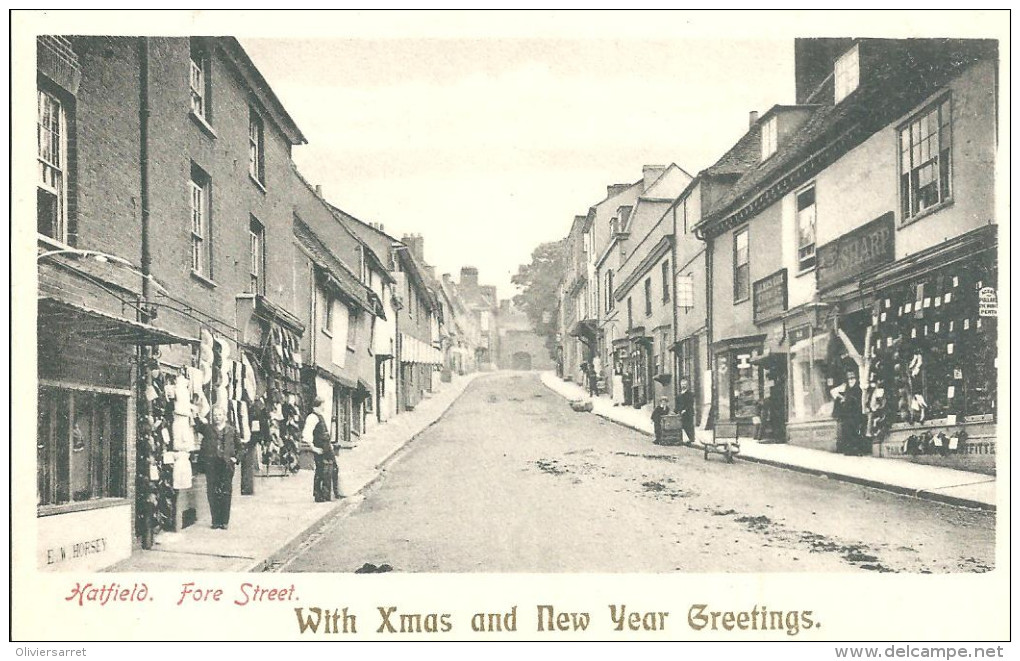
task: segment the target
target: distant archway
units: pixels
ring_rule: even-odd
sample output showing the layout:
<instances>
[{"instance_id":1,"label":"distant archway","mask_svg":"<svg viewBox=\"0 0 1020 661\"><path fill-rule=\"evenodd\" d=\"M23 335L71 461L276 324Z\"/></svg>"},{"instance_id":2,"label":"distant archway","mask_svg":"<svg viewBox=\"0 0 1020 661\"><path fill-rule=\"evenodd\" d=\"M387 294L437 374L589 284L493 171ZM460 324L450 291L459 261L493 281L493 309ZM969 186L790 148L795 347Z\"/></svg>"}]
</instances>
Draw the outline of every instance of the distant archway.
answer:
<instances>
[{"instance_id":1,"label":"distant archway","mask_svg":"<svg viewBox=\"0 0 1020 661\"><path fill-rule=\"evenodd\" d=\"M526 352L517 352L512 355L512 369L517 370L532 370L532 357L530 353Z\"/></svg>"}]
</instances>

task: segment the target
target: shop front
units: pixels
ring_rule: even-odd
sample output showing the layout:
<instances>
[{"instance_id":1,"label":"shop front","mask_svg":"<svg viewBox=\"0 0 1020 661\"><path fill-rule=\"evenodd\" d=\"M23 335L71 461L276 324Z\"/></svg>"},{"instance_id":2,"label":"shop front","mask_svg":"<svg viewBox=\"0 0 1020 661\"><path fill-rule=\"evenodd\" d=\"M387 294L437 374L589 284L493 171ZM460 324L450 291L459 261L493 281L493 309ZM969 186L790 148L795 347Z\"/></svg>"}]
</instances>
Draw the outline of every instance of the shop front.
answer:
<instances>
[{"instance_id":1,"label":"shop front","mask_svg":"<svg viewBox=\"0 0 1020 661\"><path fill-rule=\"evenodd\" d=\"M873 454L990 473L995 473L998 359L997 306L997 226L990 225L960 236L877 271L862 281L862 289L871 293L874 301L868 311L868 431L874 442Z\"/></svg>"},{"instance_id":2,"label":"shop front","mask_svg":"<svg viewBox=\"0 0 1020 661\"><path fill-rule=\"evenodd\" d=\"M187 342L185 338L101 308L45 295L39 299L37 323L38 361L37 471L38 563L39 569L90 571L106 567L129 556L134 545L135 497L141 487L136 487L136 468L149 478L149 465L137 466L136 439L144 439L135 413L139 406L139 360L147 349ZM129 313L142 309L125 298L118 307ZM44 273L40 273L41 289L46 290Z\"/></svg>"},{"instance_id":3,"label":"shop front","mask_svg":"<svg viewBox=\"0 0 1020 661\"><path fill-rule=\"evenodd\" d=\"M757 334L721 340L714 343L713 350L717 390L716 394L717 420L734 422L738 424L738 431L741 436L752 437L759 432L762 395L762 379L764 371L755 359L761 356L766 335Z\"/></svg>"},{"instance_id":4,"label":"shop front","mask_svg":"<svg viewBox=\"0 0 1020 661\"><path fill-rule=\"evenodd\" d=\"M704 368L707 362L705 355L705 332L703 330L695 334L682 339L673 345L675 363L676 385L674 396L671 402L675 412L682 384L686 383L687 389L693 394L694 404L694 418L696 426L704 425L703 415L707 407L711 405L711 375L705 373Z\"/></svg>"},{"instance_id":5,"label":"shop front","mask_svg":"<svg viewBox=\"0 0 1020 661\"><path fill-rule=\"evenodd\" d=\"M761 352L753 354L751 361L759 370L759 389L760 397L758 408L756 438L769 442L787 442L788 406L788 356L786 340L786 324L784 318L788 309L787 269L783 268L753 283L752 287L753 301L753 322L765 335Z\"/></svg>"},{"instance_id":6,"label":"shop front","mask_svg":"<svg viewBox=\"0 0 1020 661\"><path fill-rule=\"evenodd\" d=\"M302 427L310 406L306 364L301 349L300 339L305 326L293 315L260 295L237 296L237 316L241 330L241 344L237 361L230 364L233 369L246 373L246 365L250 365L252 377L249 381L249 392L228 388L226 394L233 413L229 413L242 432L254 432L257 442L253 447L257 454L258 475L262 477L285 476L299 469ZM251 429L258 419L257 429Z\"/></svg>"},{"instance_id":7,"label":"shop front","mask_svg":"<svg viewBox=\"0 0 1020 661\"><path fill-rule=\"evenodd\" d=\"M654 341L652 336L645 334L645 327L635 326L628 330L628 341L626 359L624 363L624 375L623 382L624 388L630 390L630 400L627 404L636 408L641 408L652 401L655 395L653 378L655 374L656 365L654 360L653 347Z\"/></svg>"},{"instance_id":8,"label":"shop front","mask_svg":"<svg viewBox=\"0 0 1020 661\"><path fill-rule=\"evenodd\" d=\"M788 402L787 439L790 444L829 451L836 451L836 423L833 417L833 401L830 392L839 377L828 367L834 362L830 352L830 343L833 333L825 323L829 306L812 302L791 310L784 320L787 328L786 337L788 364Z\"/></svg>"}]
</instances>

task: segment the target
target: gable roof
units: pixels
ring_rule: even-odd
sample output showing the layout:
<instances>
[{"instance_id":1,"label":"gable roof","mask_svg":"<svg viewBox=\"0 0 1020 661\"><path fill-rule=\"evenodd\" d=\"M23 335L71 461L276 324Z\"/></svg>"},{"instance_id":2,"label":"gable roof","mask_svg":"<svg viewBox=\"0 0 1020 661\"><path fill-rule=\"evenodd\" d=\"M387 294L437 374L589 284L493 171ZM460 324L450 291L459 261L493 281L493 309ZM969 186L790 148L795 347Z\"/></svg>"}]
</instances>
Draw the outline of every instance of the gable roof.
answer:
<instances>
[{"instance_id":1,"label":"gable roof","mask_svg":"<svg viewBox=\"0 0 1020 661\"><path fill-rule=\"evenodd\" d=\"M325 283L336 295L369 313L385 319L384 307L376 294L359 280L329 249L304 222L295 216L293 222L293 232L299 243L311 256L319 274L324 279Z\"/></svg>"},{"instance_id":2,"label":"gable roof","mask_svg":"<svg viewBox=\"0 0 1020 661\"><path fill-rule=\"evenodd\" d=\"M773 156L746 171L695 228L709 236L717 235L750 217L928 98L958 72L980 60L997 58L997 43L991 40L960 40L938 39L894 40L862 40L862 58L872 55L867 68L862 67L860 86L837 105L805 106L812 113L805 123L782 144ZM760 121L749 134L759 130Z\"/></svg>"}]
</instances>

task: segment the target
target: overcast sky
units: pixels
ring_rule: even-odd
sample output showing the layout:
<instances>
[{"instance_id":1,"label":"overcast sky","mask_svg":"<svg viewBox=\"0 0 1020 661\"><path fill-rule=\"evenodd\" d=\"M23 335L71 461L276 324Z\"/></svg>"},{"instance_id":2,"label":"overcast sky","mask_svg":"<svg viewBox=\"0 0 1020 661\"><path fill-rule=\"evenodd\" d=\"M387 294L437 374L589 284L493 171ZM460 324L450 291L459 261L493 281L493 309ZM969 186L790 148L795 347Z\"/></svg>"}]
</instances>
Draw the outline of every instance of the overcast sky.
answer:
<instances>
[{"instance_id":1,"label":"overcast sky","mask_svg":"<svg viewBox=\"0 0 1020 661\"><path fill-rule=\"evenodd\" d=\"M623 39L258 39L241 37L243 45L310 142L294 150L295 161L308 180L323 186L325 198L363 220L383 223L389 234L421 233L425 238L425 258L441 272L459 273L461 265L478 266L481 281L496 285L502 298L513 294L510 278L539 243L565 237L573 218L605 197L607 184L638 181L644 164L677 164L693 175L713 162L747 130L749 112L793 101L793 40Z\"/></svg>"}]
</instances>

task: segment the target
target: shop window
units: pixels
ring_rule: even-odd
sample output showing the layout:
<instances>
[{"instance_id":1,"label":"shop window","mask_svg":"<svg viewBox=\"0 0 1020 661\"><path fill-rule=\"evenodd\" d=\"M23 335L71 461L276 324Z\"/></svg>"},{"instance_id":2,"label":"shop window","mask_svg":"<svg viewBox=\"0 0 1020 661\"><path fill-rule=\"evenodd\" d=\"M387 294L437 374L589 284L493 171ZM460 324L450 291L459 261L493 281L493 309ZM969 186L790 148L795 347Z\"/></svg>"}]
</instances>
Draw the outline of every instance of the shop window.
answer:
<instances>
[{"instance_id":1,"label":"shop window","mask_svg":"<svg viewBox=\"0 0 1020 661\"><path fill-rule=\"evenodd\" d=\"M852 48L837 59L834 65L834 101L837 105L859 86L859 45L855 44Z\"/></svg>"},{"instance_id":2,"label":"shop window","mask_svg":"<svg viewBox=\"0 0 1020 661\"><path fill-rule=\"evenodd\" d=\"M650 316L652 312L652 293L651 278L647 278L644 282L645 313L646 316Z\"/></svg>"},{"instance_id":3,"label":"shop window","mask_svg":"<svg viewBox=\"0 0 1020 661\"><path fill-rule=\"evenodd\" d=\"M670 291L671 289L670 282L669 259L663 262L661 270L662 274L662 302L665 303L669 302L670 298Z\"/></svg>"},{"instance_id":4,"label":"shop window","mask_svg":"<svg viewBox=\"0 0 1020 661\"><path fill-rule=\"evenodd\" d=\"M264 188L265 184L264 143L264 127L263 120L253 108L249 108L249 175Z\"/></svg>"},{"instance_id":5,"label":"shop window","mask_svg":"<svg viewBox=\"0 0 1020 661\"><path fill-rule=\"evenodd\" d=\"M762 125L761 132L761 155L762 161L766 160L777 151L778 145L778 117L775 114Z\"/></svg>"},{"instance_id":6,"label":"shop window","mask_svg":"<svg viewBox=\"0 0 1020 661\"><path fill-rule=\"evenodd\" d=\"M994 416L996 412L997 364L997 329L995 316L981 316L980 291L996 287L994 257L973 259L929 274L881 292L870 317L872 327L873 379L883 388L885 417L888 422L917 423L955 417Z\"/></svg>"},{"instance_id":7,"label":"shop window","mask_svg":"<svg viewBox=\"0 0 1020 661\"><path fill-rule=\"evenodd\" d=\"M212 265L211 260L212 250L211 203L211 181L208 175L192 162L190 188L191 240L192 247L191 254L191 267L193 272L206 278L212 278Z\"/></svg>"},{"instance_id":8,"label":"shop window","mask_svg":"<svg viewBox=\"0 0 1020 661\"><path fill-rule=\"evenodd\" d=\"M249 264L250 276L249 293L260 294L265 294L265 228L255 217L251 215L249 234Z\"/></svg>"},{"instance_id":9,"label":"shop window","mask_svg":"<svg viewBox=\"0 0 1020 661\"><path fill-rule=\"evenodd\" d=\"M797 220L798 270L802 273L814 268L816 261L816 214L815 187L811 186L797 194Z\"/></svg>"},{"instance_id":10,"label":"shop window","mask_svg":"<svg viewBox=\"0 0 1020 661\"><path fill-rule=\"evenodd\" d=\"M67 242L67 121L65 106L57 97L43 90L38 90L37 145L38 178L37 183L37 229L38 233L61 242Z\"/></svg>"},{"instance_id":11,"label":"shop window","mask_svg":"<svg viewBox=\"0 0 1020 661\"><path fill-rule=\"evenodd\" d=\"M749 231L747 226L734 234L734 269L733 273L734 303L738 303L747 300L750 296L749 244L748 239Z\"/></svg>"},{"instance_id":12,"label":"shop window","mask_svg":"<svg viewBox=\"0 0 1020 661\"><path fill-rule=\"evenodd\" d=\"M126 447L127 397L43 386L38 393L37 462L37 501L39 506L56 505L100 499L126 497Z\"/></svg>"},{"instance_id":13,"label":"shop window","mask_svg":"<svg viewBox=\"0 0 1020 661\"><path fill-rule=\"evenodd\" d=\"M729 397L731 417L749 419L760 414L760 399L759 368L751 362L752 354L750 350L731 352L727 357L729 365L730 387Z\"/></svg>"},{"instance_id":14,"label":"shop window","mask_svg":"<svg viewBox=\"0 0 1020 661\"><path fill-rule=\"evenodd\" d=\"M199 38L190 38L190 72L189 79L191 110L193 114L207 122L211 122L210 101L210 58L204 45Z\"/></svg>"},{"instance_id":15,"label":"shop window","mask_svg":"<svg viewBox=\"0 0 1020 661\"><path fill-rule=\"evenodd\" d=\"M832 400L829 389L837 384L834 377L830 383L830 371L827 361L829 357L828 352L831 333L812 330L809 325L789 330L790 352L790 395L789 416L791 421L803 421L832 419Z\"/></svg>"},{"instance_id":16,"label":"shop window","mask_svg":"<svg viewBox=\"0 0 1020 661\"><path fill-rule=\"evenodd\" d=\"M950 99L946 97L923 111L900 130L900 190L902 219L906 221L950 199L951 195L952 162L951 145L952 124Z\"/></svg>"}]
</instances>

